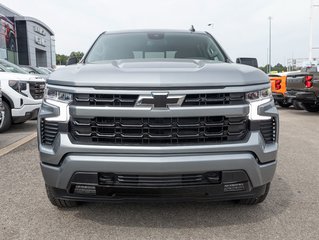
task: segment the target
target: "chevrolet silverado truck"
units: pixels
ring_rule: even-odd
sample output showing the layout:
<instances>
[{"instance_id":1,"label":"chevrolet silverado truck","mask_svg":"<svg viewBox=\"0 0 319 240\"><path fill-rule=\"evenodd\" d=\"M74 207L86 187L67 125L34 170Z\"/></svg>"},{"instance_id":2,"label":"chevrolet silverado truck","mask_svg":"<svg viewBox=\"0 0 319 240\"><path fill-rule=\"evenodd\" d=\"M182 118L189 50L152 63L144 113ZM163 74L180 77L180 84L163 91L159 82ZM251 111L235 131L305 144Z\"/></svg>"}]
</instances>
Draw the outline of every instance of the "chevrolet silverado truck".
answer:
<instances>
[{"instance_id":1,"label":"chevrolet silverado truck","mask_svg":"<svg viewBox=\"0 0 319 240\"><path fill-rule=\"evenodd\" d=\"M292 99L303 104L304 109L310 112L319 112L319 75L318 66L312 66L308 67L302 69L299 73L292 73L287 76L287 96Z\"/></svg>"},{"instance_id":2,"label":"chevrolet silverado truck","mask_svg":"<svg viewBox=\"0 0 319 240\"><path fill-rule=\"evenodd\" d=\"M42 102L43 97L45 88L45 81L43 78L28 74L22 70L17 66L8 62L3 65L1 65L5 63L0 62L0 79L2 95L2 102L3 108L2 123L0 126L0 133L4 132L10 128L12 124L22 123L30 119L36 118L40 107ZM19 73L17 72L22 71Z\"/></svg>"},{"instance_id":3,"label":"chevrolet silverado truck","mask_svg":"<svg viewBox=\"0 0 319 240\"><path fill-rule=\"evenodd\" d=\"M249 66L233 63L214 38L206 32L159 30L107 32L101 34L80 62L55 71L48 78L45 96L39 113L38 124L38 145L40 153L41 167L48 197L52 204L58 207L72 207L83 201L125 201L234 200L246 204L256 204L262 202L267 196L277 163L278 131L278 115L271 92L268 76L258 69Z\"/></svg>"}]
</instances>

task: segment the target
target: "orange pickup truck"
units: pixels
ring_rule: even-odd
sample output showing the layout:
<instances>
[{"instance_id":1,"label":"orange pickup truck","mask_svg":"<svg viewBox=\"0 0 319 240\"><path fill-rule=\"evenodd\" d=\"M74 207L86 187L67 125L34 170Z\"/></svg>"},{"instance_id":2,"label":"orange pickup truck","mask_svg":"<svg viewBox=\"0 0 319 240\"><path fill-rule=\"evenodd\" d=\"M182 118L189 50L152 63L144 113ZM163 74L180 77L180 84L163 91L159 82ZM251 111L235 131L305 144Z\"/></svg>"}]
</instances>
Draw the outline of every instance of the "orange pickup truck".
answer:
<instances>
[{"instance_id":1,"label":"orange pickup truck","mask_svg":"<svg viewBox=\"0 0 319 240\"><path fill-rule=\"evenodd\" d=\"M274 99L279 106L287 108L291 106L292 105L292 101L290 101L290 99L285 96L286 92L286 85L287 75L284 73L280 73L276 74L270 74L269 76L271 84L271 87Z\"/></svg>"},{"instance_id":2,"label":"orange pickup truck","mask_svg":"<svg viewBox=\"0 0 319 240\"><path fill-rule=\"evenodd\" d=\"M296 110L300 110L303 109L302 105L298 102L294 101L292 98L288 97L286 93L287 91L286 87L287 85L287 78L288 72L284 72L286 73L276 73L270 74L268 75L270 79L271 84L272 94L276 103L280 106L284 108L288 108L292 105L294 106Z\"/></svg>"}]
</instances>

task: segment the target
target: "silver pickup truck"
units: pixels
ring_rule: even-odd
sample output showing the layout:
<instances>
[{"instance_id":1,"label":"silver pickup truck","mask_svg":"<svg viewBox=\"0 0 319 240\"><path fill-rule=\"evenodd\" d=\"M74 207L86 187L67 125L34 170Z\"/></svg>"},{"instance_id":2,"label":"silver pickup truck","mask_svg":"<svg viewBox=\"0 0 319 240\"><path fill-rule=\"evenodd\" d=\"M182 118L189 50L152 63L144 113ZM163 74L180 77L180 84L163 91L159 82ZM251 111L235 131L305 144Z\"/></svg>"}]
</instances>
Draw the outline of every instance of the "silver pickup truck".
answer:
<instances>
[{"instance_id":1,"label":"silver pickup truck","mask_svg":"<svg viewBox=\"0 0 319 240\"><path fill-rule=\"evenodd\" d=\"M319 75L318 66L311 66L313 67L308 67L301 69L301 71L297 73L292 73L287 75L287 97L298 102L302 103L304 109L310 112L319 112Z\"/></svg>"},{"instance_id":2,"label":"silver pickup truck","mask_svg":"<svg viewBox=\"0 0 319 240\"><path fill-rule=\"evenodd\" d=\"M52 204L59 207L72 207L83 201L136 201L217 200L237 200L246 204L258 204L266 198L277 164L276 158L278 143L278 115L272 96L268 77L261 71L252 67L233 63L213 37L207 32L159 30L107 32L100 35L83 59L77 64L57 70L50 75L38 122L38 139L42 170L48 197Z\"/></svg>"}]
</instances>

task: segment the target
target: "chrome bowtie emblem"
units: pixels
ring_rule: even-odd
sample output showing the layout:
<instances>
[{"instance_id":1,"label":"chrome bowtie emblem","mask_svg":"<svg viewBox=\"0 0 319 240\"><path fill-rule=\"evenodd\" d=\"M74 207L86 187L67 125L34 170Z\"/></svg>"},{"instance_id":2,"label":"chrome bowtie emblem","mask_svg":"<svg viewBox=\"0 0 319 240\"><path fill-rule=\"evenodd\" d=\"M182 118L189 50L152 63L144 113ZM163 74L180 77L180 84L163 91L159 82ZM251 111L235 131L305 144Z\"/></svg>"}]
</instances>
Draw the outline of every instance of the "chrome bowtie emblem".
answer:
<instances>
[{"instance_id":1,"label":"chrome bowtie emblem","mask_svg":"<svg viewBox=\"0 0 319 240\"><path fill-rule=\"evenodd\" d=\"M166 92L159 92L157 93L153 93L150 95L140 95L137 101L135 106L138 107L151 107L152 109L156 108L161 109L166 109L170 107L171 106L181 106L185 98L185 95L170 95Z\"/></svg>"}]
</instances>

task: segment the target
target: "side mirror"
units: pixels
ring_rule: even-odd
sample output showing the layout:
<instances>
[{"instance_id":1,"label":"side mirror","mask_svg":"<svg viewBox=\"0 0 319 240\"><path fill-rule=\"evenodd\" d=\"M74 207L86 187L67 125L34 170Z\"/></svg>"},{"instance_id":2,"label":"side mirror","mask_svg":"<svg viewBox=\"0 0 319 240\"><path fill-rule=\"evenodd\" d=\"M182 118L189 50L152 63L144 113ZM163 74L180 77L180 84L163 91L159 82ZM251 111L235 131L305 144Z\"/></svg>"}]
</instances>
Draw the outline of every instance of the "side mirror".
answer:
<instances>
[{"instance_id":1,"label":"side mirror","mask_svg":"<svg viewBox=\"0 0 319 240\"><path fill-rule=\"evenodd\" d=\"M247 65L258 68L258 62L256 58L237 58L236 61L236 63L241 64Z\"/></svg>"},{"instance_id":2,"label":"side mirror","mask_svg":"<svg viewBox=\"0 0 319 240\"><path fill-rule=\"evenodd\" d=\"M73 65L78 63L78 61L76 57L71 57L69 58L68 58L66 66L67 65Z\"/></svg>"}]
</instances>

